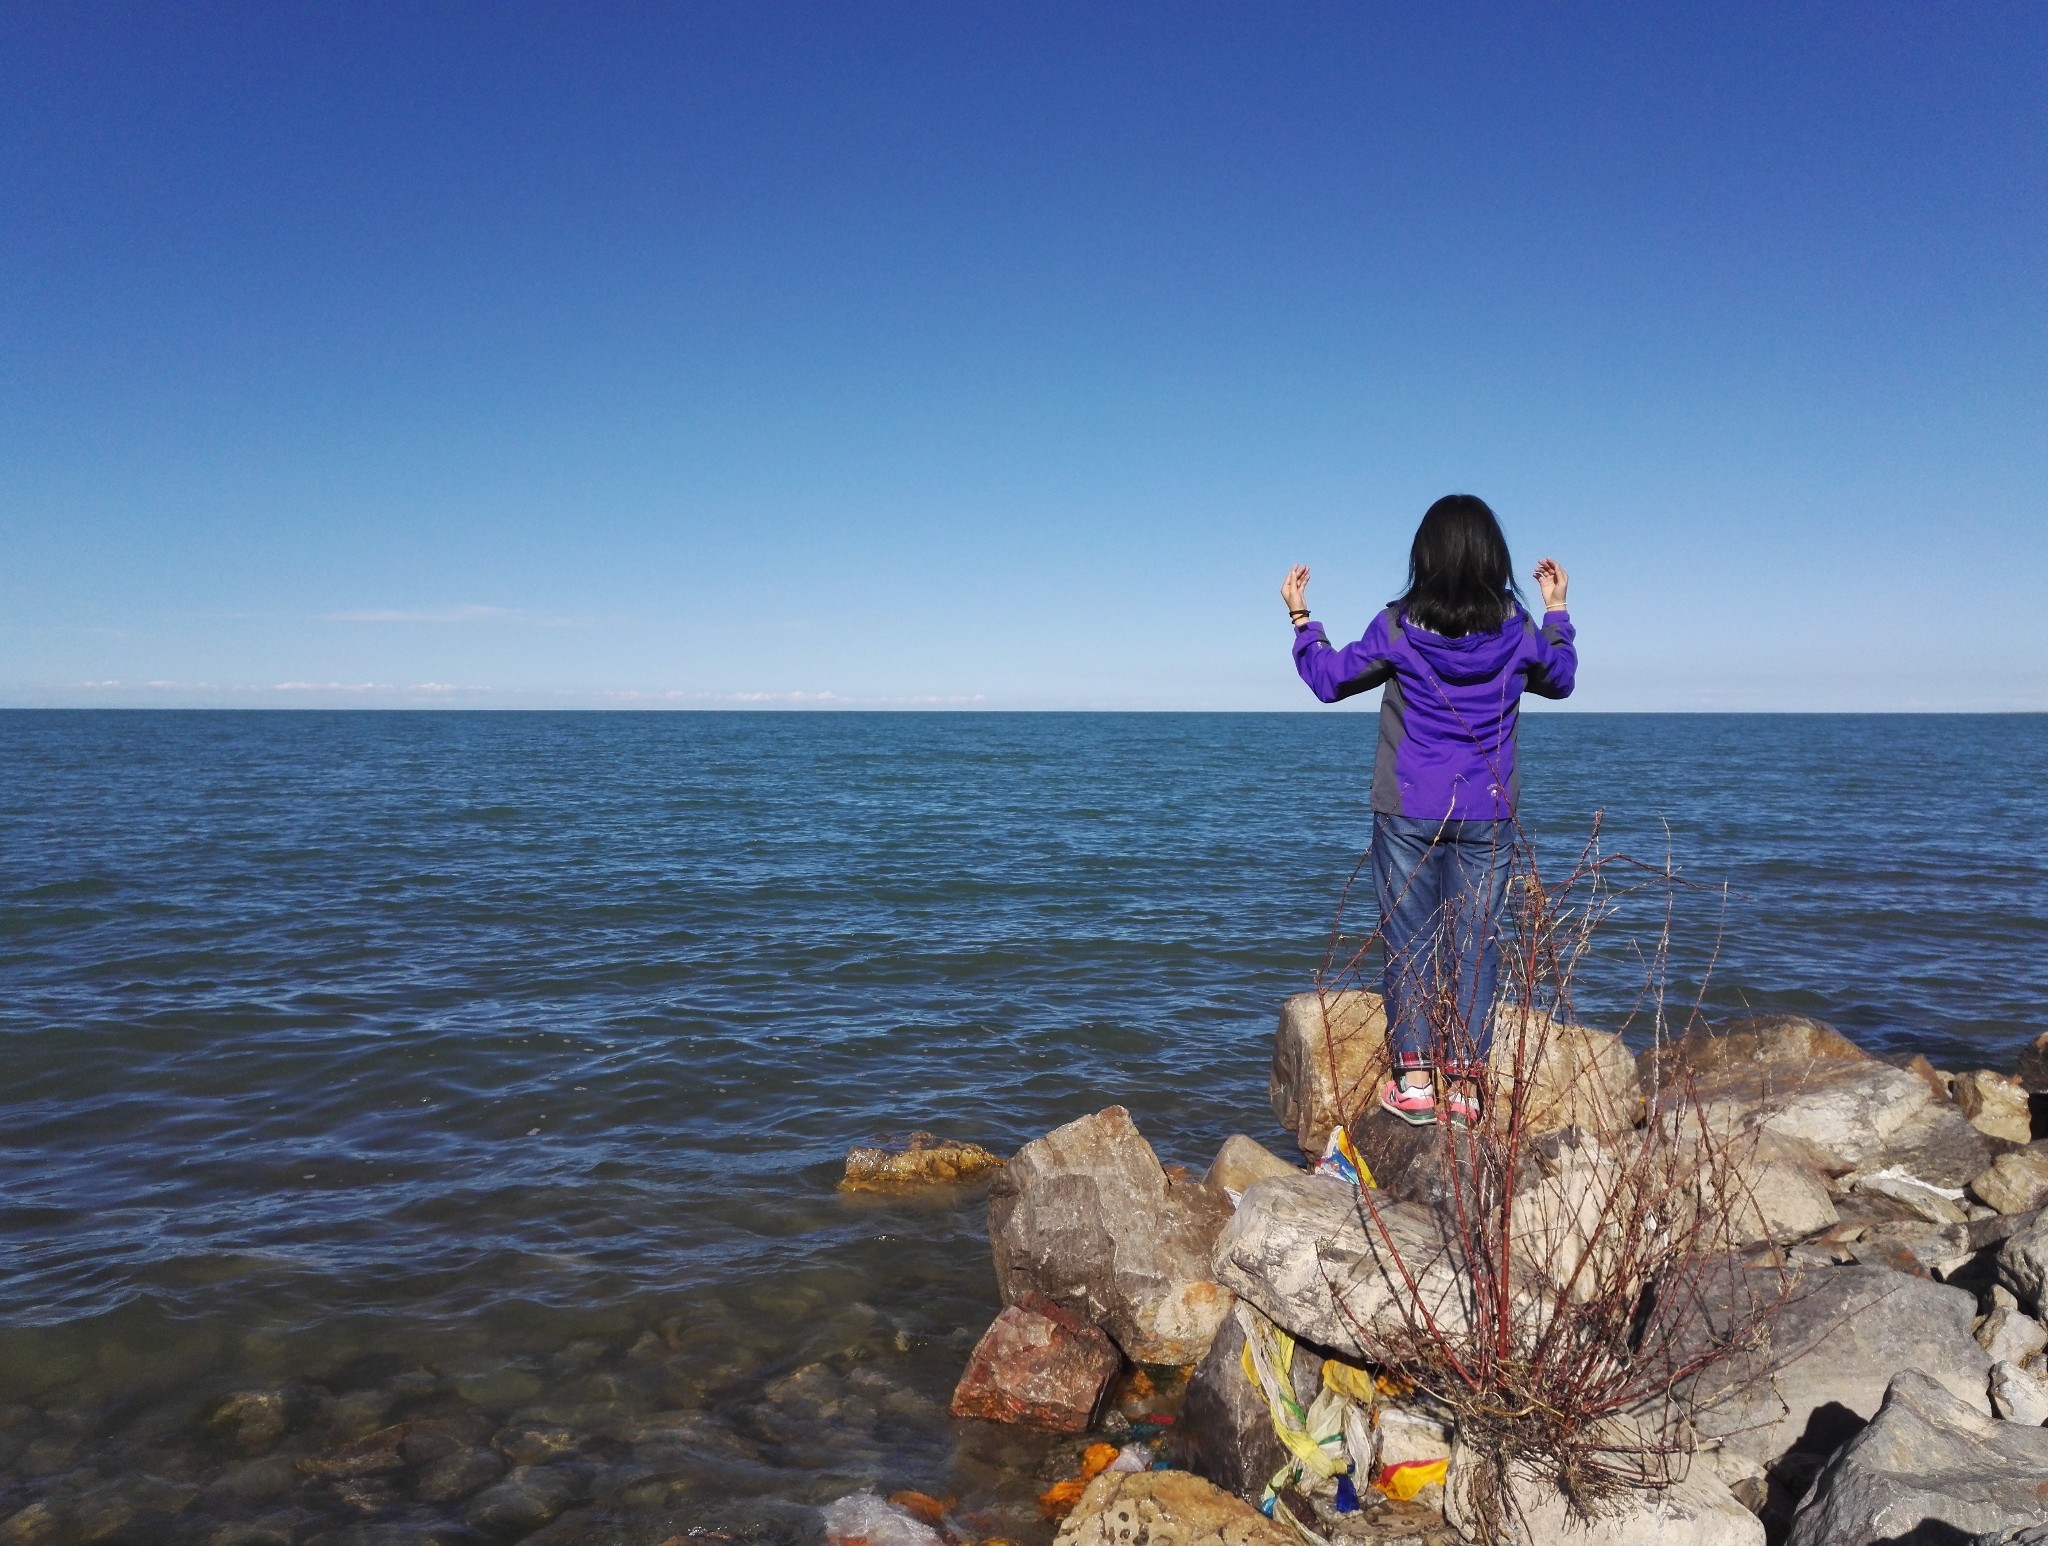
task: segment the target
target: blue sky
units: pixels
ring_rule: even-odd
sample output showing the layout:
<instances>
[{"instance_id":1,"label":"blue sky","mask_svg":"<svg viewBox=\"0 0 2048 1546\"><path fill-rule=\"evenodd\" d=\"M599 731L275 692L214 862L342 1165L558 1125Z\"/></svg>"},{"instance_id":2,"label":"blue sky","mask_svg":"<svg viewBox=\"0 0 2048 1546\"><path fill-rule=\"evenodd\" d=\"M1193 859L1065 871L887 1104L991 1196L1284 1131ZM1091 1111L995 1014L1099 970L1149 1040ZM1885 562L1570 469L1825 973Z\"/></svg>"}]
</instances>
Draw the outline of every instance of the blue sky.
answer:
<instances>
[{"instance_id":1,"label":"blue sky","mask_svg":"<svg viewBox=\"0 0 2048 1546\"><path fill-rule=\"evenodd\" d=\"M2038 5L1560 6L748 4L12 6L0 19L0 704L1315 707L1290 670L1279 577L1305 560L1317 614L1352 636L1399 583L1414 520L1437 494L1468 489L1495 504L1524 571L1549 552L1571 569L1584 709L2048 708L2048 410L2048 10Z\"/></svg>"}]
</instances>

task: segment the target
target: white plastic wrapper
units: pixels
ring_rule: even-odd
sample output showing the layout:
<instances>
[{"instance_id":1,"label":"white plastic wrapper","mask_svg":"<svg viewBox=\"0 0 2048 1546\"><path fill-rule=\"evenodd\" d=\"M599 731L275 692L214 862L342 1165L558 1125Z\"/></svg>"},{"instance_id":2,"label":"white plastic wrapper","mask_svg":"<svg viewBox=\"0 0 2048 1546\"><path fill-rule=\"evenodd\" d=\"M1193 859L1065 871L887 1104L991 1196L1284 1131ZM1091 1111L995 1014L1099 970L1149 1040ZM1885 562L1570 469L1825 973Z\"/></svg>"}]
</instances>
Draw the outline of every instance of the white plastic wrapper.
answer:
<instances>
[{"instance_id":1,"label":"white plastic wrapper","mask_svg":"<svg viewBox=\"0 0 2048 1546\"><path fill-rule=\"evenodd\" d=\"M827 1539L836 1544L859 1540L870 1546L946 1546L943 1538L924 1523L872 1493L860 1493L843 1497L826 1506L822 1512Z\"/></svg>"}]
</instances>

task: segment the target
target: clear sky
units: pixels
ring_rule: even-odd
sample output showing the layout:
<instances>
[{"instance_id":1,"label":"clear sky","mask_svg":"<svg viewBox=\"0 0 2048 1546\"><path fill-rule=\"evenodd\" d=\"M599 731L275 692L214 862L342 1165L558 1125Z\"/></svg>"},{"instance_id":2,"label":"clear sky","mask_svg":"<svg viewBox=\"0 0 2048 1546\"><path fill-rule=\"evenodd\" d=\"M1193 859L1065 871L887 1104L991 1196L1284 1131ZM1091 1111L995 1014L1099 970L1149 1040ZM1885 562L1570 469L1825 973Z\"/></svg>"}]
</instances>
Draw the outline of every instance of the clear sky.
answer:
<instances>
[{"instance_id":1,"label":"clear sky","mask_svg":"<svg viewBox=\"0 0 2048 1546\"><path fill-rule=\"evenodd\" d=\"M1478 492L1500 512L1522 571L1552 553L1571 570L1584 708L2048 708L2048 8L2039 4L1561 5L1173 4L408 4L9 4L0 25L0 703L1315 708L1291 671L1278 582L1290 561L1312 564L1311 606L1347 637L1398 587L1415 519L1442 492Z\"/></svg>"}]
</instances>

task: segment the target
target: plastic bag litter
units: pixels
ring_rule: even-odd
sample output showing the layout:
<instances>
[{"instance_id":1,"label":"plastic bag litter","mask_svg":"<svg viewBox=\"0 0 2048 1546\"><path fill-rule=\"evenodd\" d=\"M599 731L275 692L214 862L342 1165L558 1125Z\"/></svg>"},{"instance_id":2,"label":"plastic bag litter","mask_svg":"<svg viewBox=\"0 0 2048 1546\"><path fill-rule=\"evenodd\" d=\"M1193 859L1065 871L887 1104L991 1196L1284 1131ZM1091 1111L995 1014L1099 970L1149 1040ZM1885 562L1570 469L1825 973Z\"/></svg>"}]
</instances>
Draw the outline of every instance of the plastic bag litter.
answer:
<instances>
[{"instance_id":1,"label":"plastic bag litter","mask_svg":"<svg viewBox=\"0 0 2048 1546\"><path fill-rule=\"evenodd\" d=\"M844 1496L826 1506L822 1512L827 1539L836 1546L849 1546L856 1541L868 1546L945 1546L944 1538L925 1524L871 1492Z\"/></svg>"},{"instance_id":2,"label":"plastic bag litter","mask_svg":"<svg viewBox=\"0 0 2048 1546\"><path fill-rule=\"evenodd\" d=\"M1136 1473L1149 1471L1153 1468L1154 1456L1149 1447L1139 1444L1129 1444L1122 1448L1107 1469L1119 1473Z\"/></svg>"}]
</instances>

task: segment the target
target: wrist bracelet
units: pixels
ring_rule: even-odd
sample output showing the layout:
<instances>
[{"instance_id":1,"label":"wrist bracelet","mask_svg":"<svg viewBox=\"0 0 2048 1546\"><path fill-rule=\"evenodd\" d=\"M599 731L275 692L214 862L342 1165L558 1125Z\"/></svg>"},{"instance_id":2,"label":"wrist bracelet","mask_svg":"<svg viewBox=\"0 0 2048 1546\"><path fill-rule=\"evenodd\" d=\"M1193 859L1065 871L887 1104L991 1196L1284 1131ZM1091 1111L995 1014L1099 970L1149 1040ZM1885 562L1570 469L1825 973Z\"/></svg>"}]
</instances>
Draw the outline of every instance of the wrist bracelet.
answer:
<instances>
[{"instance_id":1,"label":"wrist bracelet","mask_svg":"<svg viewBox=\"0 0 2048 1546\"><path fill-rule=\"evenodd\" d=\"M1289 614L1290 618L1307 618L1310 614L1307 609L1290 609Z\"/></svg>"}]
</instances>

